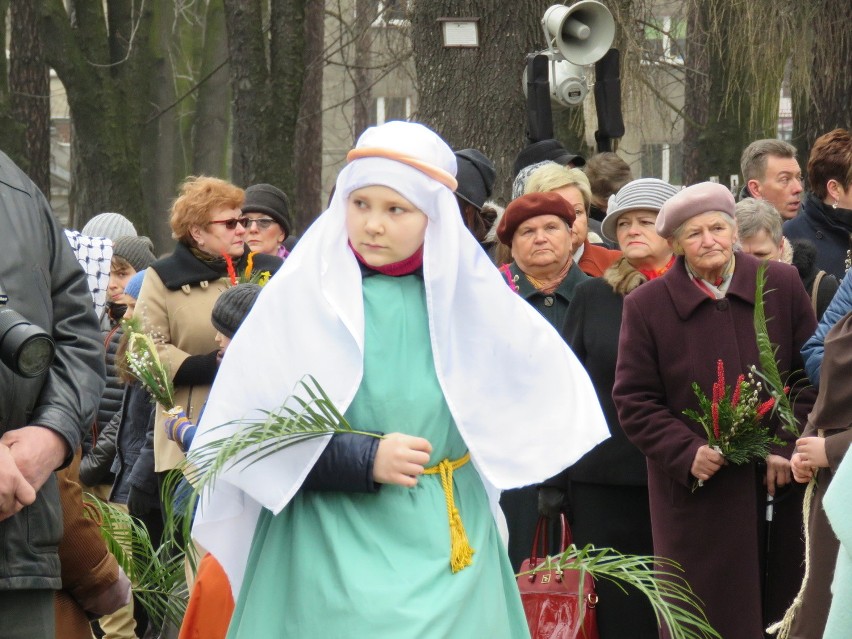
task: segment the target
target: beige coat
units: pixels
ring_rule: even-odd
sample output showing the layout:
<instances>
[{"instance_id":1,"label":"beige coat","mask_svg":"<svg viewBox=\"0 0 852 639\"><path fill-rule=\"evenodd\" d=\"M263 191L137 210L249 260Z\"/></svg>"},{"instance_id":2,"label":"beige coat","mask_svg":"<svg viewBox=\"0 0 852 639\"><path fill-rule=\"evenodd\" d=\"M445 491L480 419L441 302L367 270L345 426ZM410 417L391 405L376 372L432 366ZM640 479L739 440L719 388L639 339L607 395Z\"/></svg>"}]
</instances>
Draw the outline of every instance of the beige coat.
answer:
<instances>
[{"instance_id":1,"label":"beige coat","mask_svg":"<svg viewBox=\"0 0 852 639\"><path fill-rule=\"evenodd\" d=\"M212 309L219 296L227 287L227 278L211 281L203 281L196 285L186 285L176 290L167 289L155 269L149 269L146 273L137 304L136 312L157 345L158 352L172 379L186 358L192 355L205 355L217 349L215 339L216 331L211 322ZM162 472L174 468L185 458L179 446L166 437L163 425L166 417L160 406L157 412L154 437L155 471ZM200 386L182 386L176 388L176 403L182 407L191 421L196 422L209 394L210 385Z\"/></svg>"}]
</instances>

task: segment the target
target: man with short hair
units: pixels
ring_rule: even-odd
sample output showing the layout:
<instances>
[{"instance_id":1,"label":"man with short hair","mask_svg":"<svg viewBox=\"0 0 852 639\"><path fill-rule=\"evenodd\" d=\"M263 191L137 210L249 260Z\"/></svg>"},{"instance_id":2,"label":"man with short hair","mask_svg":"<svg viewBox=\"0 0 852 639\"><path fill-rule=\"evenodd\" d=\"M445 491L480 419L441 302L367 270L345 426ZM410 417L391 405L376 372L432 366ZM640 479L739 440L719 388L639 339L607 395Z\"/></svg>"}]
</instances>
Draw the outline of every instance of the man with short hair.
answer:
<instances>
[{"instance_id":1,"label":"man with short hair","mask_svg":"<svg viewBox=\"0 0 852 639\"><path fill-rule=\"evenodd\" d=\"M796 149L788 143L777 139L763 139L750 143L741 154L741 171L744 181L744 187L740 197L749 197L769 201L786 221L793 218L799 213L803 189L802 174L796 156Z\"/></svg>"}]
</instances>

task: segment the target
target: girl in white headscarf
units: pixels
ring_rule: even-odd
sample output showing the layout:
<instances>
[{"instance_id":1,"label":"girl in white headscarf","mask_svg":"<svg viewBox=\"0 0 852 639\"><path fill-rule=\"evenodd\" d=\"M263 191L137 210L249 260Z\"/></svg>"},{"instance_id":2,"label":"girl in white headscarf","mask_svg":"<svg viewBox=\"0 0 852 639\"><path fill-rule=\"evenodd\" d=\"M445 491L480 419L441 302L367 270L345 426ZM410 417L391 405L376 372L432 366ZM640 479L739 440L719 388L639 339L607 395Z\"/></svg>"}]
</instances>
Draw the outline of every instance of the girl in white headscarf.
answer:
<instances>
[{"instance_id":1,"label":"girl in white headscarf","mask_svg":"<svg viewBox=\"0 0 852 639\"><path fill-rule=\"evenodd\" d=\"M386 434L381 441L366 435L337 435L305 441L251 465L226 472L203 497L192 534L225 567L237 602L228 637L527 637L528 631L512 571L499 530L498 490L539 482L559 472L607 436L607 429L588 376L554 329L510 289L462 223L454 199L456 163L451 149L429 129L414 123L392 122L365 131L338 178L333 200L263 291L233 341L219 371L193 447L222 436L218 425L277 409L306 373L315 377L354 428Z\"/></svg>"}]
</instances>

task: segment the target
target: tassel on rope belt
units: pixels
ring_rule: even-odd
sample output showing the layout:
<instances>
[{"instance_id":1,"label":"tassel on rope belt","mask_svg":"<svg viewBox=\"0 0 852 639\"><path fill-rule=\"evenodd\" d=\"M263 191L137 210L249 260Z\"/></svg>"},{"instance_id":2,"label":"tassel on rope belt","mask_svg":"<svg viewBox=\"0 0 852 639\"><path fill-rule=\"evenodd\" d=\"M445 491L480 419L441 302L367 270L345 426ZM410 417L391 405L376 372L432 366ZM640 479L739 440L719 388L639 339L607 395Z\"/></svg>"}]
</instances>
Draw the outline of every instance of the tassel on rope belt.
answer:
<instances>
[{"instance_id":1,"label":"tassel on rope belt","mask_svg":"<svg viewBox=\"0 0 852 639\"><path fill-rule=\"evenodd\" d=\"M424 470L424 474L430 475L439 473L447 505L451 546L450 566L453 574L472 564L472 557L475 551L470 545L459 513L454 500L453 473L470 461L470 452L456 460L444 459L435 466L429 467Z\"/></svg>"}]
</instances>

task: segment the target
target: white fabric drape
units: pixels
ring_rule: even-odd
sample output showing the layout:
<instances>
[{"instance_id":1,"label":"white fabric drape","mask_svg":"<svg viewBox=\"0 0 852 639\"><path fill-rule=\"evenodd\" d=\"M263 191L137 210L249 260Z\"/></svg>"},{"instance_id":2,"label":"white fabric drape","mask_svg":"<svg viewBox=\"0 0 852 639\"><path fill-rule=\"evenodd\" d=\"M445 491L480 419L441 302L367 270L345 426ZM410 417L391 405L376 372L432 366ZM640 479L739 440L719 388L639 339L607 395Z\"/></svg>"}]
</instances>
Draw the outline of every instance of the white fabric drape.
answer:
<instances>
[{"instance_id":1,"label":"white fabric drape","mask_svg":"<svg viewBox=\"0 0 852 639\"><path fill-rule=\"evenodd\" d=\"M589 377L559 335L532 307L514 293L463 224L452 190L408 165L382 157L354 160L340 172L332 203L303 236L279 272L268 283L228 349L214 385L193 448L222 435L222 428L210 433L210 427L278 408L303 376L311 373L343 413L358 390L363 372L364 319L360 269L347 243L345 224L346 201L351 191L370 185L384 185L398 191L428 216L423 269L432 347L437 376L455 422L494 501L499 490L540 482L567 467L609 435ZM261 505L278 514L292 498L327 443L327 437L300 443L251 466L226 472L201 501L192 533L223 564L237 596ZM442 139L420 124L393 122L366 130L357 147L383 147L422 160L456 174L455 157ZM353 426L390 432L405 429L405 415L398 424L359 424Z\"/></svg>"}]
</instances>

